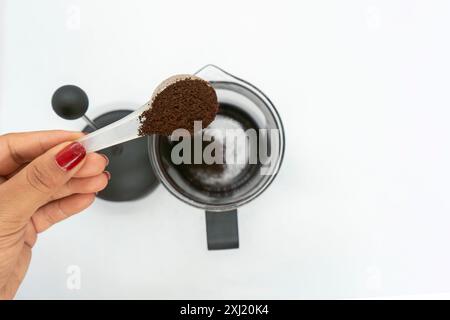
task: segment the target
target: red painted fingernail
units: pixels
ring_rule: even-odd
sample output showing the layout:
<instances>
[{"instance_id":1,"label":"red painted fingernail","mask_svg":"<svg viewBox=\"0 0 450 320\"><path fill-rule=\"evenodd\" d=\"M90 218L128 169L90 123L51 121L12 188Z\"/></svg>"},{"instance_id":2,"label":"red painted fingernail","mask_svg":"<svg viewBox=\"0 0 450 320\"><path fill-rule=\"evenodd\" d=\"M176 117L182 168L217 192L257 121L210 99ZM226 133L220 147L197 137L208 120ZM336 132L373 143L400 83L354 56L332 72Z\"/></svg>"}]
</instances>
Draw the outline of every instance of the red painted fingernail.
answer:
<instances>
[{"instance_id":1,"label":"red painted fingernail","mask_svg":"<svg viewBox=\"0 0 450 320\"><path fill-rule=\"evenodd\" d=\"M59 166L60 167L65 170L68 171L72 169L80 163L86 155L86 151L84 147L81 143L77 142L73 142L62 150L56 155L56 161Z\"/></svg>"}]
</instances>

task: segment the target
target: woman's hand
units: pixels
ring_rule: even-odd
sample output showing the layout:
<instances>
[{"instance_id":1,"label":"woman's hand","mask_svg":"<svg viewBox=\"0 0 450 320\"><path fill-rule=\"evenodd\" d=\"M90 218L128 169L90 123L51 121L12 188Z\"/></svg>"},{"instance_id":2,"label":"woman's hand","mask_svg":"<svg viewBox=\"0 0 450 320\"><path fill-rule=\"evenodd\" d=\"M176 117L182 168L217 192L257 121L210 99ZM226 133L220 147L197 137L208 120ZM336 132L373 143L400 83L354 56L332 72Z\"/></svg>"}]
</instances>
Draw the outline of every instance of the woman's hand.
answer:
<instances>
[{"instance_id":1,"label":"woman's hand","mask_svg":"<svg viewBox=\"0 0 450 320\"><path fill-rule=\"evenodd\" d=\"M98 154L87 154L81 144L70 142L80 137L82 133L62 131L43 131L37 132L10 134L0 136L0 299L9 299L13 298L26 273L31 257L31 250L37 240L37 234L47 229L56 223L83 210L92 204L95 198L95 194L105 188L110 177L109 173L104 171L108 161L106 157Z\"/></svg>"}]
</instances>

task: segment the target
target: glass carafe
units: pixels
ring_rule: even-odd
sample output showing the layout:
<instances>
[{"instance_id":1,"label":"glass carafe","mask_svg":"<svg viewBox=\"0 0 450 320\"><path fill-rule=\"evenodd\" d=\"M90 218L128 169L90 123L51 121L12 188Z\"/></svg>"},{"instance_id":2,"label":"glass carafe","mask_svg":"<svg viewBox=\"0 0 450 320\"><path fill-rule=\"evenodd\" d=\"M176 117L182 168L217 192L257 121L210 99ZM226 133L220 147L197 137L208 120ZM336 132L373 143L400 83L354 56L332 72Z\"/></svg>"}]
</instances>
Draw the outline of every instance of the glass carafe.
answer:
<instances>
[{"instance_id":1,"label":"glass carafe","mask_svg":"<svg viewBox=\"0 0 450 320\"><path fill-rule=\"evenodd\" d=\"M217 94L220 107L215 121L200 133L202 140L223 143L223 164L187 163L175 164L173 160L173 148L178 142L173 142L170 137L156 136L149 139L149 153L154 171L166 189L179 199L191 205L206 210L208 250L239 248L237 214L237 209L260 195L272 183L280 168L285 150L285 137L281 118L269 98L260 90L248 82L234 76L214 65L207 65L194 74L211 83ZM234 143L228 143L231 141L229 132L231 132ZM202 142L203 149L209 142Z\"/></svg>"}]
</instances>

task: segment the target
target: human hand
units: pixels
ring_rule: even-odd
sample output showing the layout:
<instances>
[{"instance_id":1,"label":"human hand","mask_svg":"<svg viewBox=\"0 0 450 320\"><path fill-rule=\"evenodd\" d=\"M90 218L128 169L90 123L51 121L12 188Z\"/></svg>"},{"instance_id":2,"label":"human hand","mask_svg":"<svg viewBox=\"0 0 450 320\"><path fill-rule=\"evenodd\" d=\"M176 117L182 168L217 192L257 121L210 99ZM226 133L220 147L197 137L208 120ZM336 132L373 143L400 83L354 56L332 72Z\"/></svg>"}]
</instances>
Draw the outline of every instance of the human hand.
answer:
<instances>
[{"instance_id":1,"label":"human hand","mask_svg":"<svg viewBox=\"0 0 450 320\"><path fill-rule=\"evenodd\" d=\"M62 131L42 131L40 132L18 133L0 136L0 295L0 299L9 299L13 298L26 273L31 257L31 250L37 239L37 234L47 229L58 222L89 207L95 199L95 194L105 188L110 177L109 173L104 171L108 161L106 157L95 153L86 155L85 151L81 144L69 142L81 137L82 133Z\"/></svg>"}]
</instances>

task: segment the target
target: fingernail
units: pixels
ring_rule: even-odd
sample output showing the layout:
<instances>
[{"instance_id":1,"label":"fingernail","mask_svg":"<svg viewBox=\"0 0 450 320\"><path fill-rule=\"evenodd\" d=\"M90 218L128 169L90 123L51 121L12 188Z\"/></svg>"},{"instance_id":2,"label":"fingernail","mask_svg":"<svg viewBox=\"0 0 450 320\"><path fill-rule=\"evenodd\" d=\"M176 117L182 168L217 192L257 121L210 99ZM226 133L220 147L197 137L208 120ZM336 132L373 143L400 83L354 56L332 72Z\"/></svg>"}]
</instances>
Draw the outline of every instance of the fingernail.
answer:
<instances>
[{"instance_id":1,"label":"fingernail","mask_svg":"<svg viewBox=\"0 0 450 320\"><path fill-rule=\"evenodd\" d=\"M68 171L72 169L80 163L86 155L86 151L84 147L81 143L77 142L73 142L67 146L56 155L56 161L59 167L66 171Z\"/></svg>"},{"instance_id":2,"label":"fingernail","mask_svg":"<svg viewBox=\"0 0 450 320\"><path fill-rule=\"evenodd\" d=\"M106 175L109 181L111 178L111 173L108 171L104 171L104 172Z\"/></svg>"},{"instance_id":3,"label":"fingernail","mask_svg":"<svg viewBox=\"0 0 450 320\"><path fill-rule=\"evenodd\" d=\"M106 162L106 166L110 165L109 164L109 158L104 154L100 154L105 158Z\"/></svg>"}]
</instances>

